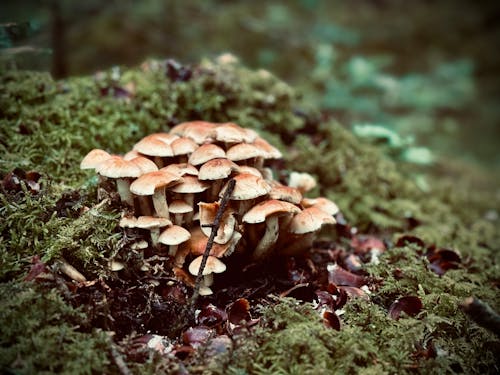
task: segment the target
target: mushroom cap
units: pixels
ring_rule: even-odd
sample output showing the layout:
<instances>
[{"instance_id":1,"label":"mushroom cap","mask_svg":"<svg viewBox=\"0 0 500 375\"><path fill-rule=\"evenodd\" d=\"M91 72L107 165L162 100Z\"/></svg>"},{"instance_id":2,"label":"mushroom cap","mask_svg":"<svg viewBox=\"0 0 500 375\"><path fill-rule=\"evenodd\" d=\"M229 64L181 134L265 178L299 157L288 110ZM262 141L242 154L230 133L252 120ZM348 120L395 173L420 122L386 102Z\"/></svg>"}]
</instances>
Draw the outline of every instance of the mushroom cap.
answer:
<instances>
[{"instance_id":1,"label":"mushroom cap","mask_svg":"<svg viewBox=\"0 0 500 375\"><path fill-rule=\"evenodd\" d=\"M156 133L147 136L142 139L133 146L133 149L145 155L151 156L168 157L173 156L173 151L171 147L168 142L168 138L165 137L165 135L172 137L178 137L165 133Z\"/></svg>"},{"instance_id":2,"label":"mushroom cap","mask_svg":"<svg viewBox=\"0 0 500 375\"><path fill-rule=\"evenodd\" d=\"M204 121L191 121L193 122L183 123L178 125L171 129L170 133L190 138L198 144L202 144L208 141L212 141L215 137L215 130L216 124Z\"/></svg>"},{"instance_id":3,"label":"mushroom cap","mask_svg":"<svg viewBox=\"0 0 500 375\"><path fill-rule=\"evenodd\" d=\"M191 236L190 232L181 226L172 225L163 230L159 237L158 241L166 245L178 245L188 240Z\"/></svg>"},{"instance_id":4,"label":"mushroom cap","mask_svg":"<svg viewBox=\"0 0 500 375\"><path fill-rule=\"evenodd\" d=\"M177 163L175 164L170 164L160 169L166 171L170 173L176 174L180 176L188 175L197 176L199 172L198 171L193 165L186 163Z\"/></svg>"},{"instance_id":5,"label":"mushroom cap","mask_svg":"<svg viewBox=\"0 0 500 375\"><path fill-rule=\"evenodd\" d=\"M243 166L239 166L239 173L246 173L251 174L260 178L263 178L263 175L260 170L254 167L249 166L245 165L241 165Z\"/></svg>"},{"instance_id":6,"label":"mushroom cap","mask_svg":"<svg viewBox=\"0 0 500 375\"><path fill-rule=\"evenodd\" d=\"M208 189L209 185L203 182L198 180L198 178L194 176L185 175L182 182L174 186L170 189L172 192L185 194L202 192Z\"/></svg>"},{"instance_id":7,"label":"mushroom cap","mask_svg":"<svg viewBox=\"0 0 500 375\"><path fill-rule=\"evenodd\" d=\"M159 171L157 166L154 162L147 158L142 156L137 156L128 160L132 162L137 165L138 165L142 172L142 173L146 173L155 171Z\"/></svg>"},{"instance_id":8,"label":"mushroom cap","mask_svg":"<svg viewBox=\"0 0 500 375\"><path fill-rule=\"evenodd\" d=\"M223 273L226 269L226 265L216 257L212 256L208 256L205 266L203 270L202 275L207 275L213 273ZM191 262L189 266L189 272L193 275L198 275L202 260L203 256L201 254Z\"/></svg>"},{"instance_id":9,"label":"mushroom cap","mask_svg":"<svg viewBox=\"0 0 500 375\"><path fill-rule=\"evenodd\" d=\"M201 180L214 180L223 179L229 177L232 172L239 170L239 166L235 163L228 159L224 158L216 158L206 162L200 167L198 177Z\"/></svg>"},{"instance_id":10,"label":"mushroom cap","mask_svg":"<svg viewBox=\"0 0 500 375\"><path fill-rule=\"evenodd\" d=\"M93 149L83 158L80 164L80 168L83 169L94 169L101 163L111 157L111 155L107 152L103 150L99 149Z\"/></svg>"},{"instance_id":11,"label":"mushroom cap","mask_svg":"<svg viewBox=\"0 0 500 375\"><path fill-rule=\"evenodd\" d=\"M253 145L261 149L265 154L264 158L267 159L275 159L282 158L282 153L276 148L269 143L264 139L260 137L259 137L254 140Z\"/></svg>"},{"instance_id":12,"label":"mushroom cap","mask_svg":"<svg viewBox=\"0 0 500 375\"><path fill-rule=\"evenodd\" d=\"M239 143L229 148L226 153L227 154L227 158L233 161L239 161L259 157L265 157L266 153L259 147L251 143Z\"/></svg>"},{"instance_id":13,"label":"mushroom cap","mask_svg":"<svg viewBox=\"0 0 500 375\"><path fill-rule=\"evenodd\" d=\"M334 218L330 215L320 209L316 207L310 207L305 209L299 213L295 215L291 221L288 229L291 233L300 234L310 233L318 230L325 224L335 224L336 222Z\"/></svg>"},{"instance_id":14,"label":"mushroom cap","mask_svg":"<svg viewBox=\"0 0 500 375\"><path fill-rule=\"evenodd\" d=\"M289 202L295 204L300 204L303 199L303 197L301 193L298 189L278 183L279 182L272 181L271 183L272 189L269 193L270 198L284 201Z\"/></svg>"},{"instance_id":15,"label":"mushroom cap","mask_svg":"<svg viewBox=\"0 0 500 375\"><path fill-rule=\"evenodd\" d=\"M200 227L195 228L191 229L191 237L188 241L181 245L181 252L186 254L190 253L195 256L202 255L205 251L208 240L208 236L203 233ZM209 254L209 255L218 257L227 256L233 253L240 240L242 236L238 231L234 231L233 235L227 243L223 244L216 243L214 242Z\"/></svg>"},{"instance_id":16,"label":"mushroom cap","mask_svg":"<svg viewBox=\"0 0 500 375\"><path fill-rule=\"evenodd\" d=\"M339 209L337 205L332 201L324 197L318 197L316 198L303 198L301 202L302 206L306 208L311 207L316 207L320 209L330 215L336 215L339 211Z\"/></svg>"},{"instance_id":17,"label":"mushroom cap","mask_svg":"<svg viewBox=\"0 0 500 375\"><path fill-rule=\"evenodd\" d=\"M271 190L271 186L263 179L257 176L247 173L240 173L234 177L235 182L235 186L230 198L230 199L235 200L242 200L253 199L267 194ZM220 192L219 196L222 197L227 187L227 183Z\"/></svg>"},{"instance_id":18,"label":"mushroom cap","mask_svg":"<svg viewBox=\"0 0 500 375\"><path fill-rule=\"evenodd\" d=\"M191 154L193 152L198 148L198 144L191 139L186 137L182 137L173 141L170 145L172 149L174 156Z\"/></svg>"},{"instance_id":19,"label":"mushroom cap","mask_svg":"<svg viewBox=\"0 0 500 375\"><path fill-rule=\"evenodd\" d=\"M269 216L279 214L287 214L285 213L295 214L301 212L300 208L299 208L291 203L274 199L269 199L258 204L254 206L248 211L244 214L243 219L242 217L243 222L252 224L264 222Z\"/></svg>"},{"instance_id":20,"label":"mushroom cap","mask_svg":"<svg viewBox=\"0 0 500 375\"><path fill-rule=\"evenodd\" d=\"M195 150L189 157L189 163L195 166L205 163L211 159L220 158L226 158L226 152L220 147L214 144L207 144L202 145Z\"/></svg>"},{"instance_id":21,"label":"mushroom cap","mask_svg":"<svg viewBox=\"0 0 500 375\"><path fill-rule=\"evenodd\" d=\"M256 133L249 132L245 129L234 123L229 122L220 124L215 128L215 138L217 141L229 143L237 143L241 142L250 143L254 141L257 137Z\"/></svg>"},{"instance_id":22,"label":"mushroom cap","mask_svg":"<svg viewBox=\"0 0 500 375\"><path fill-rule=\"evenodd\" d=\"M313 176L307 173L303 172L304 173L296 172L291 172L289 180L288 186L296 188L303 193L307 192L311 190L315 187L317 183Z\"/></svg>"},{"instance_id":23,"label":"mushroom cap","mask_svg":"<svg viewBox=\"0 0 500 375\"><path fill-rule=\"evenodd\" d=\"M171 221L165 218L148 216L143 216L135 217L125 216L120 219L119 226L125 228L137 228L146 229L157 228L172 225Z\"/></svg>"},{"instance_id":24,"label":"mushroom cap","mask_svg":"<svg viewBox=\"0 0 500 375\"><path fill-rule=\"evenodd\" d=\"M226 244L230 240L233 235L237 222L234 216L234 212L228 209L223 213L217 233L213 241L219 244ZM204 226L204 225L213 224L218 210L220 206L220 202L207 203L201 202L198 203L200 216L200 227L202 231L207 237L211 235L212 227Z\"/></svg>"},{"instance_id":25,"label":"mushroom cap","mask_svg":"<svg viewBox=\"0 0 500 375\"><path fill-rule=\"evenodd\" d=\"M162 170L145 173L134 181L130 186L130 191L137 195L153 195L156 189L163 187L170 187L183 182L183 178L171 173Z\"/></svg>"},{"instance_id":26,"label":"mushroom cap","mask_svg":"<svg viewBox=\"0 0 500 375\"><path fill-rule=\"evenodd\" d=\"M191 212L193 211L193 207L188 204L183 200L179 199L178 199L171 202L168 207L169 208L169 212L173 214L182 214L186 213Z\"/></svg>"},{"instance_id":27,"label":"mushroom cap","mask_svg":"<svg viewBox=\"0 0 500 375\"><path fill-rule=\"evenodd\" d=\"M137 157L142 156L143 156L142 154L135 150L131 150L124 154L123 157L126 160L131 160Z\"/></svg>"},{"instance_id":28,"label":"mushroom cap","mask_svg":"<svg viewBox=\"0 0 500 375\"><path fill-rule=\"evenodd\" d=\"M130 178L139 177L142 173L140 167L136 164L130 161L125 160L120 156L112 156L105 160L96 167L96 172L106 177L113 178Z\"/></svg>"}]
</instances>

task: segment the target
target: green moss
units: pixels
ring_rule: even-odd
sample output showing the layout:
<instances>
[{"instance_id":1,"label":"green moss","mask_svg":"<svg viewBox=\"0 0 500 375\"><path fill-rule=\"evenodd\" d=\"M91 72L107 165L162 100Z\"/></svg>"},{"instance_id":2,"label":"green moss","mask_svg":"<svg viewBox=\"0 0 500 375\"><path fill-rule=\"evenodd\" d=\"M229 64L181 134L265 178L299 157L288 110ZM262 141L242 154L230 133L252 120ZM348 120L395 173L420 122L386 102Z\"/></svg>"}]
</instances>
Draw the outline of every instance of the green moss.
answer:
<instances>
[{"instance_id":1,"label":"green moss","mask_svg":"<svg viewBox=\"0 0 500 375\"><path fill-rule=\"evenodd\" d=\"M0 309L0 368L2 373L29 374L42 374L65 373L77 374L110 373L110 364L107 354L106 334L102 332L94 332L84 333L79 331L86 323L85 316L67 305L56 291L48 291L31 283L11 283L0 284L0 298L2 302Z\"/></svg>"}]
</instances>

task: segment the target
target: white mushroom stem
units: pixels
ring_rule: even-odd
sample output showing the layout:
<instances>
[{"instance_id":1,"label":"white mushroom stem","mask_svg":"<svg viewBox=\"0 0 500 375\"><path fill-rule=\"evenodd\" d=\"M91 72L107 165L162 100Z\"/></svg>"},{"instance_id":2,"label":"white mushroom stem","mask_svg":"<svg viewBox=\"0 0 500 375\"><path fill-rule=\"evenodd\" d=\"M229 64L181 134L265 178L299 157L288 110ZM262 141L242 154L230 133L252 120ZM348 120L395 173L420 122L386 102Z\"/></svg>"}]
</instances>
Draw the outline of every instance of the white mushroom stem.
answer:
<instances>
[{"instance_id":1,"label":"white mushroom stem","mask_svg":"<svg viewBox=\"0 0 500 375\"><path fill-rule=\"evenodd\" d=\"M150 229L151 238L152 246L155 248L159 247L158 246L160 233L160 228L158 227L154 227Z\"/></svg>"},{"instance_id":2,"label":"white mushroom stem","mask_svg":"<svg viewBox=\"0 0 500 375\"><path fill-rule=\"evenodd\" d=\"M214 281L214 274L212 273L208 274L203 276L203 285L207 287L209 287L213 285Z\"/></svg>"},{"instance_id":3,"label":"white mushroom stem","mask_svg":"<svg viewBox=\"0 0 500 375\"><path fill-rule=\"evenodd\" d=\"M130 180L126 178L120 178L116 179L116 185L118 193L122 201L133 207L133 196L130 190Z\"/></svg>"},{"instance_id":4,"label":"white mushroom stem","mask_svg":"<svg viewBox=\"0 0 500 375\"><path fill-rule=\"evenodd\" d=\"M177 213L175 214L174 215L174 224L180 226L182 226L184 215L183 213Z\"/></svg>"},{"instance_id":5,"label":"white mushroom stem","mask_svg":"<svg viewBox=\"0 0 500 375\"><path fill-rule=\"evenodd\" d=\"M265 257L269 252L278 239L279 231L279 219L277 215L273 215L268 217L266 221L266 228L265 232L263 236L257 245L252 255L253 259L261 259Z\"/></svg>"},{"instance_id":6,"label":"white mushroom stem","mask_svg":"<svg viewBox=\"0 0 500 375\"><path fill-rule=\"evenodd\" d=\"M185 214L185 222L186 222L189 228L192 224L195 206L194 208L194 193L188 193L184 195L184 199L187 204L193 208L193 211L189 212Z\"/></svg>"},{"instance_id":7,"label":"white mushroom stem","mask_svg":"<svg viewBox=\"0 0 500 375\"><path fill-rule=\"evenodd\" d=\"M178 245L169 245L169 256L175 256L177 252L178 248Z\"/></svg>"},{"instance_id":8,"label":"white mushroom stem","mask_svg":"<svg viewBox=\"0 0 500 375\"><path fill-rule=\"evenodd\" d=\"M169 212L166 198L165 193L165 187L160 187L155 190L152 198L154 207L156 212L159 217L170 219L170 215Z\"/></svg>"}]
</instances>

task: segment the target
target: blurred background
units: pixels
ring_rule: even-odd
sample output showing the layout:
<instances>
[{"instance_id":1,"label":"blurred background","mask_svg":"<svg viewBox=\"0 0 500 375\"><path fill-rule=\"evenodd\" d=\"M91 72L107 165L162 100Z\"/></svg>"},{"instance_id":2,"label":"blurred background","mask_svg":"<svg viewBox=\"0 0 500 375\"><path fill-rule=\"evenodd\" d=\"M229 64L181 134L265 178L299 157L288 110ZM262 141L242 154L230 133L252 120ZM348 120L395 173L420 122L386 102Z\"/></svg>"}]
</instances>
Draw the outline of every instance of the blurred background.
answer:
<instances>
[{"instance_id":1,"label":"blurred background","mask_svg":"<svg viewBox=\"0 0 500 375\"><path fill-rule=\"evenodd\" d=\"M227 52L234 54L242 64L251 68L268 70L296 88L301 95L306 106L321 111L322 116L335 119L362 137L383 146L392 157L415 164L432 165L437 158L454 160L498 172L500 168L500 2L453 1L353 0L346 1L320 0L258 1L228 0L96 0L76 1L66 0L24 1L0 1L0 68L48 70L57 78L88 74L117 65L134 67L148 58L172 58L183 64L195 64L204 58L213 58Z\"/></svg>"}]
</instances>

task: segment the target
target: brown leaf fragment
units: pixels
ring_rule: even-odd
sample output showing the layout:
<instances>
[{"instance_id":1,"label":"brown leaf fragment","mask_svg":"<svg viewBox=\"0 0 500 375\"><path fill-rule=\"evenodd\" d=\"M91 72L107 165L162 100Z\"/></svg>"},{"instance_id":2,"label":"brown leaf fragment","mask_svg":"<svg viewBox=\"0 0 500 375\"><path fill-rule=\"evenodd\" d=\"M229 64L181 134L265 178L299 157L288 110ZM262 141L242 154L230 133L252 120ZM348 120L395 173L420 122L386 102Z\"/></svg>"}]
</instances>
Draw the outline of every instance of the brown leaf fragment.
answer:
<instances>
[{"instance_id":1,"label":"brown leaf fragment","mask_svg":"<svg viewBox=\"0 0 500 375\"><path fill-rule=\"evenodd\" d=\"M53 280L54 278L53 274L50 271L46 264L41 261L39 256L35 255L32 259L30 271L26 276L24 280L29 282L34 280L36 281L49 280Z\"/></svg>"},{"instance_id":2,"label":"brown leaf fragment","mask_svg":"<svg viewBox=\"0 0 500 375\"><path fill-rule=\"evenodd\" d=\"M427 252L426 256L429 261L429 267L432 271L441 276L449 269L458 269L461 263L461 258L460 254L456 251L451 249L430 247Z\"/></svg>"},{"instance_id":3,"label":"brown leaf fragment","mask_svg":"<svg viewBox=\"0 0 500 375\"><path fill-rule=\"evenodd\" d=\"M228 316L225 311L212 304L207 304L201 308L201 310L197 317L198 323L204 326L211 327L215 327L223 324L228 318Z\"/></svg>"},{"instance_id":4,"label":"brown leaf fragment","mask_svg":"<svg viewBox=\"0 0 500 375\"><path fill-rule=\"evenodd\" d=\"M327 265L328 279L329 283L332 283L338 286L343 285L356 287L358 288L366 284L366 278L352 273L344 269L336 264L331 263Z\"/></svg>"},{"instance_id":5,"label":"brown leaf fragment","mask_svg":"<svg viewBox=\"0 0 500 375\"><path fill-rule=\"evenodd\" d=\"M403 312L408 315L412 317L416 316L422 309L423 307L422 303L420 298L415 296L406 296L398 299L391 305L388 312L389 316L393 319L398 320Z\"/></svg>"},{"instance_id":6,"label":"brown leaf fragment","mask_svg":"<svg viewBox=\"0 0 500 375\"><path fill-rule=\"evenodd\" d=\"M423 240L416 236L408 235L404 235L400 237L399 237L395 245L397 247L401 247L406 246L412 244L416 245L419 247L424 248L425 244Z\"/></svg>"},{"instance_id":7,"label":"brown leaf fragment","mask_svg":"<svg viewBox=\"0 0 500 375\"><path fill-rule=\"evenodd\" d=\"M203 344L205 344L210 338L214 336L215 332L214 330L208 327L202 326L197 326L195 327L191 327L186 330L182 335L182 339L184 344L192 346L194 348L196 348Z\"/></svg>"},{"instance_id":8,"label":"brown leaf fragment","mask_svg":"<svg viewBox=\"0 0 500 375\"><path fill-rule=\"evenodd\" d=\"M251 316L249 311L250 307L250 304L248 300L244 298L240 298L233 302L227 309L227 318L230 323L235 324L240 324L251 320Z\"/></svg>"},{"instance_id":9,"label":"brown leaf fragment","mask_svg":"<svg viewBox=\"0 0 500 375\"><path fill-rule=\"evenodd\" d=\"M338 331L340 331L341 326L339 317L337 316L335 312L330 311L326 311L322 313L323 321L326 327L334 329Z\"/></svg>"}]
</instances>

